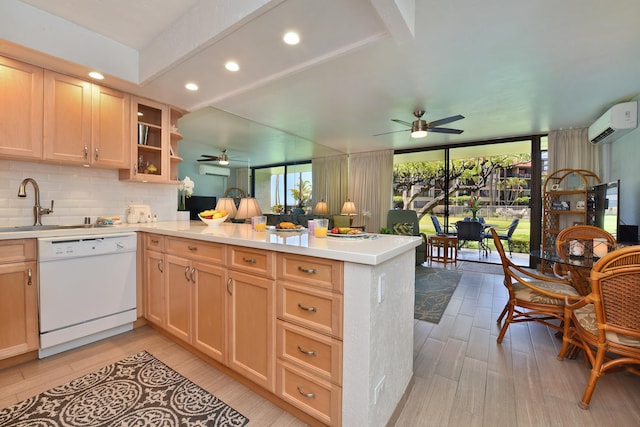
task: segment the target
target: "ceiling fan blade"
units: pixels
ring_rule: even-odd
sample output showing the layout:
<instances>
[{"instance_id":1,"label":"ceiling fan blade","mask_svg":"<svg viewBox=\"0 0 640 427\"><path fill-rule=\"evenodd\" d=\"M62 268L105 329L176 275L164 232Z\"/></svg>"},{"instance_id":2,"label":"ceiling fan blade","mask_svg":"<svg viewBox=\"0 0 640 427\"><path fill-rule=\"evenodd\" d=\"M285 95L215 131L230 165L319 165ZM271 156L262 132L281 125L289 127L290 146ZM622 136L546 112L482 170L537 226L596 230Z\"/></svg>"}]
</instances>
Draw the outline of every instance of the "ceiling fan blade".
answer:
<instances>
[{"instance_id":1,"label":"ceiling fan blade","mask_svg":"<svg viewBox=\"0 0 640 427\"><path fill-rule=\"evenodd\" d=\"M454 115L456 116L452 116L431 122L428 123L427 126L429 128L438 126L450 123L459 120L464 119L464 116L460 115Z\"/></svg>"},{"instance_id":2,"label":"ceiling fan blade","mask_svg":"<svg viewBox=\"0 0 640 427\"><path fill-rule=\"evenodd\" d=\"M218 159L216 158L205 158L203 159L197 159L198 162L211 162L218 161Z\"/></svg>"},{"instance_id":3,"label":"ceiling fan blade","mask_svg":"<svg viewBox=\"0 0 640 427\"><path fill-rule=\"evenodd\" d=\"M409 131L411 129L404 129L406 130L401 130L393 131L382 133L371 135L374 136L378 136L390 134L392 133L405 132Z\"/></svg>"},{"instance_id":4,"label":"ceiling fan blade","mask_svg":"<svg viewBox=\"0 0 640 427\"><path fill-rule=\"evenodd\" d=\"M412 125L413 124L402 120L396 119L391 119L391 121L402 124L406 126L411 127Z\"/></svg>"},{"instance_id":5,"label":"ceiling fan blade","mask_svg":"<svg viewBox=\"0 0 640 427\"><path fill-rule=\"evenodd\" d=\"M463 133L463 130L454 129L446 128L441 128L435 127L437 128L428 128L428 132L437 133L457 134L459 134Z\"/></svg>"}]
</instances>

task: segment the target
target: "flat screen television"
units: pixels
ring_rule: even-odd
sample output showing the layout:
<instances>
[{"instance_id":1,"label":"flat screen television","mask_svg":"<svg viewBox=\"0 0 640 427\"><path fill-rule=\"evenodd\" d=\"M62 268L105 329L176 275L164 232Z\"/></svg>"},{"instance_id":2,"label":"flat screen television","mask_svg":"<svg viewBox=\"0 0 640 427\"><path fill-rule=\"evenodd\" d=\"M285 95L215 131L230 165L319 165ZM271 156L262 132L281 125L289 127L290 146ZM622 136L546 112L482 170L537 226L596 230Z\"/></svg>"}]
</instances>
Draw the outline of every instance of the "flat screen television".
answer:
<instances>
[{"instance_id":1,"label":"flat screen television","mask_svg":"<svg viewBox=\"0 0 640 427\"><path fill-rule=\"evenodd\" d=\"M588 224L597 226L607 231L617 238L620 235L619 230L620 226L619 211L619 196L620 180L611 182L599 184L589 187L587 197Z\"/></svg>"}]
</instances>

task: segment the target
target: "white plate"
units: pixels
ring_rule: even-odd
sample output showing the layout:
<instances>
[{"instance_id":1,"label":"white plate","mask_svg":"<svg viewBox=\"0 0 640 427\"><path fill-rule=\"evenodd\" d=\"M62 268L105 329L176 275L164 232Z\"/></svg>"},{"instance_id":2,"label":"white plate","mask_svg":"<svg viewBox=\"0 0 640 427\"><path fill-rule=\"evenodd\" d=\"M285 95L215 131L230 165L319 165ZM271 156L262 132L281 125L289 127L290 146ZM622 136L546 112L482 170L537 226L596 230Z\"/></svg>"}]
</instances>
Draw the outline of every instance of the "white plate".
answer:
<instances>
[{"instance_id":1,"label":"white plate","mask_svg":"<svg viewBox=\"0 0 640 427\"><path fill-rule=\"evenodd\" d=\"M364 237L368 235L366 234L368 233L364 232L357 234L333 234L329 232L327 235L327 236L339 238L353 238Z\"/></svg>"},{"instance_id":2,"label":"white plate","mask_svg":"<svg viewBox=\"0 0 640 427\"><path fill-rule=\"evenodd\" d=\"M303 228L287 229L278 229L274 226L271 226L267 227L268 230L274 232L285 232L283 233L299 232L306 231L306 228L302 227Z\"/></svg>"}]
</instances>

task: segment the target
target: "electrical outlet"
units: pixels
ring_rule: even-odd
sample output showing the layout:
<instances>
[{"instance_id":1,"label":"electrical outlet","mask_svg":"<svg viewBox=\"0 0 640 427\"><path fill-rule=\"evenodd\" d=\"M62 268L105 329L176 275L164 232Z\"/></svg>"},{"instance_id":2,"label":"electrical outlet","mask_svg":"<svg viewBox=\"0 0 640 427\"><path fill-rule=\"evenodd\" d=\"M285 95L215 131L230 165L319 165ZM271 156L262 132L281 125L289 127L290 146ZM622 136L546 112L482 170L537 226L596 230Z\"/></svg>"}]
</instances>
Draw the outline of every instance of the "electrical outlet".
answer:
<instances>
[{"instance_id":1,"label":"electrical outlet","mask_svg":"<svg viewBox=\"0 0 640 427\"><path fill-rule=\"evenodd\" d=\"M383 376L376 386L374 392L374 404L377 404L380 399L382 394L384 390L384 384L386 376Z\"/></svg>"}]
</instances>

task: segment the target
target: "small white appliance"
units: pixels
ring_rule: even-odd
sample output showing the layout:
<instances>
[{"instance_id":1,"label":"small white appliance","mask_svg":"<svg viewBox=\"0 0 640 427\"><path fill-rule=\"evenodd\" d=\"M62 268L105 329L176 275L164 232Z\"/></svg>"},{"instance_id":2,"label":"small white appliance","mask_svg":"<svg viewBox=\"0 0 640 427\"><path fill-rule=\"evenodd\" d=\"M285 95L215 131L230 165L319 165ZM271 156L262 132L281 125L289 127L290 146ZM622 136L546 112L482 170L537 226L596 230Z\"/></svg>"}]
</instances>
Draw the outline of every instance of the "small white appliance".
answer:
<instances>
[{"instance_id":1,"label":"small white appliance","mask_svg":"<svg viewBox=\"0 0 640 427\"><path fill-rule=\"evenodd\" d=\"M45 357L130 330L137 317L136 306L136 233L118 233L112 234L43 238L38 238L39 308L39 321L40 337L39 358Z\"/></svg>"},{"instance_id":2,"label":"small white appliance","mask_svg":"<svg viewBox=\"0 0 640 427\"><path fill-rule=\"evenodd\" d=\"M629 101L631 102L620 103L613 106L590 126L588 130L588 135L589 141L595 144L610 142L629 132L637 127L638 117L638 105L637 101Z\"/></svg>"}]
</instances>

